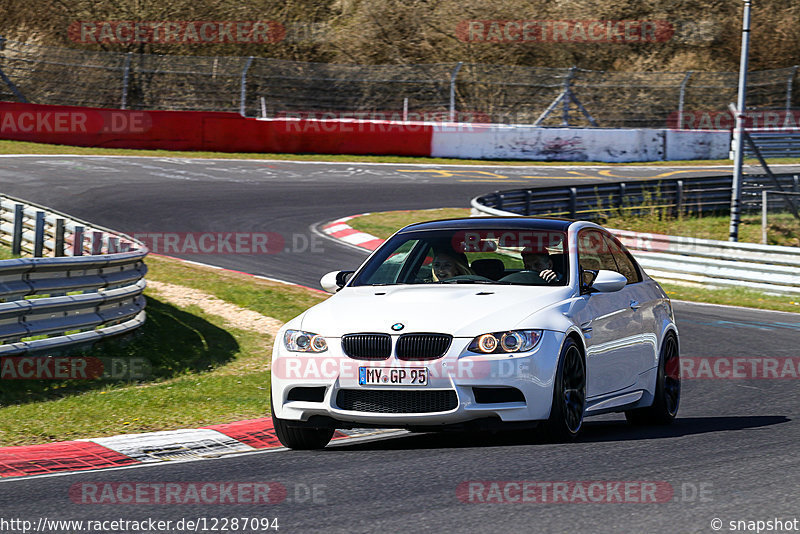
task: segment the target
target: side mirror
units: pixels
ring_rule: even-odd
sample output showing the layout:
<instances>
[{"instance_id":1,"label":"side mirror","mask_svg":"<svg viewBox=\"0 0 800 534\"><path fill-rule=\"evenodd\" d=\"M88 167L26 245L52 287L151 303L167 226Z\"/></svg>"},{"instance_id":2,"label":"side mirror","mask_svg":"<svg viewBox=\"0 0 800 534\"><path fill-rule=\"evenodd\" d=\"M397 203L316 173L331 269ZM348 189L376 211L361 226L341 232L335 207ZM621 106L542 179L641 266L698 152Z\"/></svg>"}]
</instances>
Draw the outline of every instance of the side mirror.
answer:
<instances>
[{"instance_id":1,"label":"side mirror","mask_svg":"<svg viewBox=\"0 0 800 534\"><path fill-rule=\"evenodd\" d=\"M594 280L590 285L593 290L606 293L615 292L620 290L626 286L627 282L627 278L621 274L617 272L609 270L599 270Z\"/></svg>"},{"instance_id":2,"label":"side mirror","mask_svg":"<svg viewBox=\"0 0 800 534\"><path fill-rule=\"evenodd\" d=\"M346 284L349 278L355 271L332 271L323 276L320 281L321 287L326 291L330 293L336 293Z\"/></svg>"}]
</instances>

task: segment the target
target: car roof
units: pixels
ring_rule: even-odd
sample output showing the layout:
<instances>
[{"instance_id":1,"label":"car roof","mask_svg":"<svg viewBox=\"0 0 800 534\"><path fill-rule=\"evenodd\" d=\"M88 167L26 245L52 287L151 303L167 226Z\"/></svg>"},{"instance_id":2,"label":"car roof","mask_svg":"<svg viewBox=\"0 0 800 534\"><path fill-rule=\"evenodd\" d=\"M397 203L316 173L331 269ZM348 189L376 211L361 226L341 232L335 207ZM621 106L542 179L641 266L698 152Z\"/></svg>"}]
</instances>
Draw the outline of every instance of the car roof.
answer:
<instances>
[{"instance_id":1,"label":"car roof","mask_svg":"<svg viewBox=\"0 0 800 534\"><path fill-rule=\"evenodd\" d=\"M417 223L407 226L397 233L403 233L417 231L459 229L534 229L556 231L566 231L575 221L571 219L532 217L471 217L447 219Z\"/></svg>"}]
</instances>

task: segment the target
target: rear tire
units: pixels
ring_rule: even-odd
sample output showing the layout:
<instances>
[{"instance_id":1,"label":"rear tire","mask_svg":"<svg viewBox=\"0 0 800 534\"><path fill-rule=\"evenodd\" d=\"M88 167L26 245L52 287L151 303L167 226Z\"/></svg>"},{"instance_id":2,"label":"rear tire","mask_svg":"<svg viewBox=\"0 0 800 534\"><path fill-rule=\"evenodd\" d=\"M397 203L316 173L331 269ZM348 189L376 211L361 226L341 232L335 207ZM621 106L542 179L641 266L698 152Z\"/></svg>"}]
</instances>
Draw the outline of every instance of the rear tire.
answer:
<instances>
[{"instance_id":1,"label":"rear tire","mask_svg":"<svg viewBox=\"0 0 800 534\"><path fill-rule=\"evenodd\" d=\"M270 400L270 404L274 429L279 440L285 447L296 450L316 450L324 448L330 441L335 431L334 429L308 427L293 425L288 421L275 417L272 400Z\"/></svg>"},{"instance_id":2,"label":"rear tire","mask_svg":"<svg viewBox=\"0 0 800 534\"><path fill-rule=\"evenodd\" d=\"M639 426L644 425L667 425L673 422L679 409L681 384L680 375L680 369L679 348L676 336L671 332L666 335L663 344L660 358L653 404L647 407L630 410L625 412L626 418L630 424Z\"/></svg>"},{"instance_id":3,"label":"rear tire","mask_svg":"<svg viewBox=\"0 0 800 534\"><path fill-rule=\"evenodd\" d=\"M543 437L549 441L561 442L575 440L581 431L586 402L586 374L585 361L578 345L572 338L567 338L562 348L557 369L550 417L544 424L542 429Z\"/></svg>"}]
</instances>

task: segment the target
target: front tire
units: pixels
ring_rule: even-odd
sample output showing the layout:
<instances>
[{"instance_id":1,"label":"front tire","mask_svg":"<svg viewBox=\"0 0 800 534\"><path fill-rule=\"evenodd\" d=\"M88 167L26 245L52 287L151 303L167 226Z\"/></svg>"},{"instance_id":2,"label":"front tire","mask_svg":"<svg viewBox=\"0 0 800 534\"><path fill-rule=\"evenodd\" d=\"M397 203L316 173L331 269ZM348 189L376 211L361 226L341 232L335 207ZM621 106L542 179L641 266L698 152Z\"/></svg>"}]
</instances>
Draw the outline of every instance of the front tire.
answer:
<instances>
[{"instance_id":1,"label":"front tire","mask_svg":"<svg viewBox=\"0 0 800 534\"><path fill-rule=\"evenodd\" d=\"M270 399L270 404L274 429L279 440L285 447L296 450L316 450L324 448L330 441L335 431L334 429L306 427L294 425L290 422L276 417L274 413L274 409L272 399Z\"/></svg>"},{"instance_id":2,"label":"front tire","mask_svg":"<svg viewBox=\"0 0 800 534\"><path fill-rule=\"evenodd\" d=\"M574 440L579 435L582 425L586 402L586 374L585 361L578 345L572 338L567 338L562 348L557 369L550 418L543 424L543 435L549 441L561 442Z\"/></svg>"},{"instance_id":3,"label":"front tire","mask_svg":"<svg viewBox=\"0 0 800 534\"><path fill-rule=\"evenodd\" d=\"M667 425L673 423L679 408L681 387L679 349L676 335L670 332L665 336L660 358L653 404L648 407L625 411L627 421L634 425Z\"/></svg>"}]
</instances>

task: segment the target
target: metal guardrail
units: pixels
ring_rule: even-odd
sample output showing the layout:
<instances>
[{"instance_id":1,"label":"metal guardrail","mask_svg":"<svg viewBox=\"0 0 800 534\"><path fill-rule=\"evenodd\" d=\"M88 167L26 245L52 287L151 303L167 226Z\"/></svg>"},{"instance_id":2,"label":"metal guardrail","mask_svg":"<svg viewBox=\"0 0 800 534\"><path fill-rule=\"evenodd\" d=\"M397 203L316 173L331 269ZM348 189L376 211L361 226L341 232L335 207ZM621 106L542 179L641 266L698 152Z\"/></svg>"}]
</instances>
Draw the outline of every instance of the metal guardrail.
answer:
<instances>
[{"instance_id":1,"label":"metal guardrail","mask_svg":"<svg viewBox=\"0 0 800 534\"><path fill-rule=\"evenodd\" d=\"M501 215L552 216L587 219L593 219L617 213L640 214L656 209L668 210L675 214L704 214L729 210L732 181L732 176L674 179L644 180L593 185L563 186L497 191L477 197L472 201L473 209L484 213ZM765 188L776 188L775 182L767 180L765 175L747 175L743 190L744 210L760 210L761 190ZM776 179L781 188L793 191L800 191L800 176L793 174L776 174ZM772 199L775 208L784 204L782 199Z\"/></svg>"},{"instance_id":2,"label":"metal guardrail","mask_svg":"<svg viewBox=\"0 0 800 534\"><path fill-rule=\"evenodd\" d=\"M749 134L758 148L761 154L765 158L790 157L796 157L800 156L800 131L750 131ZM756 153L745 143L745 155L752 158Z\"/></svg>"},{"instance_id":3,"label":"metal guardrail","mask_svg":"<svg viewBox=\"0 0 800 534\"><path fill-rule=\"evenodd\" d=\"M142 325L145 319L144 279L147 269L143 261L149 251L142 243L127 235L81 221L59 212L11 197L0 196L0 241L37 255L52 254L57 257L28 257L0 261L0 356L61 350L91 344L102 339L132 331ZM62 256L70 247L74 256Z\"/></svg>"},{"instance_id":4,"label":"metal guardrail","mask_svg":"<svg viewBox=\"0 0 800 534\"><path fill-rule=\"evenodd\" d=\"M713 240L643 233L612 229L650 275L662 279L716 286L743 287L770 293L800 295L800 248ZM473 215L488 215L511 216L517 215L564 216L592 219L609 210L635 208L641 201L641 193L647 188L624 184L597 186L554 187L490 193L473 199L471 204ZM697 212L716 211L729 206L731 177L675 180L661 180L661 203L658 207L685 210L689 207L695 207ZM591 203L599 193L610 195L612 201L608 208L595 208ZM776 175L781 185L798 188L798 177L791 175ZM768 188L770 184L762 179L754 181L750 176L749 188Z\"/></svg>"}]
</instances>

